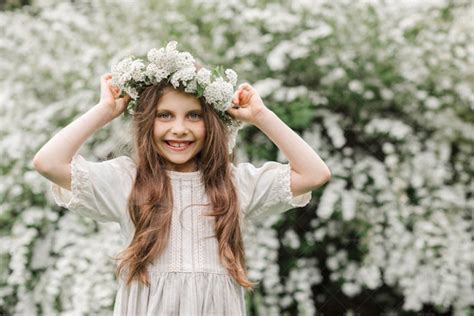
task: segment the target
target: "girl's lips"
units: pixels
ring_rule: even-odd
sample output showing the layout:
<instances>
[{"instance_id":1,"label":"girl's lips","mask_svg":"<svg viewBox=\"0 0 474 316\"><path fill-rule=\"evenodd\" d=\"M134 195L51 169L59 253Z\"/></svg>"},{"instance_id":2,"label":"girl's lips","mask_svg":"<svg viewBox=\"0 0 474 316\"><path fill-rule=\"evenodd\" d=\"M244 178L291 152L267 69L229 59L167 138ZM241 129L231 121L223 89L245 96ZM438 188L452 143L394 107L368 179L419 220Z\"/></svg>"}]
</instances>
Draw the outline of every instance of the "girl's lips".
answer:
<instances>
[{"instance_id":1,"label":"girl's lips","mask_svg":"<svg viewBox=\"0 0 474 316\"><path fill-rule=\"evenodd\" d=\"M181 152L186 150L192 146L194 142L185 143L185 146L179 148L171 146L166 140L165 142L164 142L169 149L170 149L177 152Z\"/></svg>"}]
</instances>

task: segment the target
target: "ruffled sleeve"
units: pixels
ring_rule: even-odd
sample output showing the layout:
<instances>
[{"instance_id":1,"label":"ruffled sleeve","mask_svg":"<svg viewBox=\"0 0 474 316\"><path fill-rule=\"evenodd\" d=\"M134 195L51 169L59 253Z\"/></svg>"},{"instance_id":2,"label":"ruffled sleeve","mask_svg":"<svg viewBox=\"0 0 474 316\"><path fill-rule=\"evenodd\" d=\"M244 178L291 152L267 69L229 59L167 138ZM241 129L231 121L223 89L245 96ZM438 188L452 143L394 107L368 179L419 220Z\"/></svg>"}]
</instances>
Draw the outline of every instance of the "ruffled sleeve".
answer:
<instances>
[{"instance_id":1,"label":"ruffled sleeve","mask_svg":"<svg viewBox=\"0 0 474 316\"><path fill-rule=\"evenodd\" d=\"M132 159L126 156L121 156L110 160L99 162L93 162L85 160L81 155L76 154L71 161L71 191L59 186L51 181L51 189L54 200L56 204L68 209L72 212L82 215L101 222L115 222L122 223L127 211L127 206L128 198L133 184L134 174L134 163Z\"/></svg>"},{"instance_id":2,"label":"ruffled sleeve","mask_svg":"<svg viewBox=\"0 0 474 316\"><path fill-rule=\"evenodd\" d=\"M307 205L311 199L311 191L294 197L291 190L291 171L290 164L283 164L273 161L268 161L258 168L251 164L246 162L237 164L237 166L233 165L233 170L242 210L244 214L244 218L248 220L258 219L268 215L281 213L297 207L302 207Z\"/></svg>"}]
</instances>

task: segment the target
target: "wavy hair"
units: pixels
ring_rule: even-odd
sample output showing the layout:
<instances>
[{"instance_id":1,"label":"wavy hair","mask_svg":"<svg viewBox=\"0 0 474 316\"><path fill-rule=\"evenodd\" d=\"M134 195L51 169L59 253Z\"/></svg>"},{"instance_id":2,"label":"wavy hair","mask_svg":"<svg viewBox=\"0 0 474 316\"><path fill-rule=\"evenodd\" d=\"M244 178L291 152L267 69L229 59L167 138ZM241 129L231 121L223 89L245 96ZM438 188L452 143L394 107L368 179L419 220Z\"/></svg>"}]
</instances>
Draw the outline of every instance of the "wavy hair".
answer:
<instances>
[{"instance_id":1,"label":"wavy hair","mask_svg":"<svg viewBox=\"0 0 474 316\"><path fill-rule=\"evenodd\" d=\"M115 273L117 278L125 269L128 274L126 286L135 280L150 287L147 266L156 258L162 254L169 240L171 226L173 205L173 196L170 179L165 170L165 161L158 151L154 142L153 133L157 106L166 89L175 89L167 83L146 87L141 94L132 120L133 136L133 150L132 155L137 167L136 177L128 201L128 210L136 231L130 245L114 258L120 260ZM201 105L206 134L202 150L193 158L202 174L206 192L213 210L204 216L215 216L215 236L218 242L219 255L221 262L235 280L242 286L253 291L256 284L249 281L247 275L245 253L241 229L241 217L238 196L231 172L231 164L235 154L228 155L228 133L216 110L202 98L198 98ZM183 93L183 89L177 88Z\"/></svg>"}]
</instances>

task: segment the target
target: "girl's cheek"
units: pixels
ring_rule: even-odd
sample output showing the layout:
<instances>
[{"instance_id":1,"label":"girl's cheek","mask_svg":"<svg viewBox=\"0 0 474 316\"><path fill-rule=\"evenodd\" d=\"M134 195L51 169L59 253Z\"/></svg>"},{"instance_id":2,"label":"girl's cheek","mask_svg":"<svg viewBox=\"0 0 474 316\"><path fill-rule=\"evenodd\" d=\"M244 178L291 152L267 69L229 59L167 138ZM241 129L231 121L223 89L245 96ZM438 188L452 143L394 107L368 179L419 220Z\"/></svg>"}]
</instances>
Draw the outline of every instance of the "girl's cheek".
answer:
<instances>
[{"instance_id":1,"label":"girl's cheek","mask_svg":"<svg viewBox=\"0 0 474 316\"><path fill-rule=\"evenodd\" d=\"M201 134L205 135L206 133L206 129L203 121L200 127L200 130Z\"/></svg>"}]
</instances>

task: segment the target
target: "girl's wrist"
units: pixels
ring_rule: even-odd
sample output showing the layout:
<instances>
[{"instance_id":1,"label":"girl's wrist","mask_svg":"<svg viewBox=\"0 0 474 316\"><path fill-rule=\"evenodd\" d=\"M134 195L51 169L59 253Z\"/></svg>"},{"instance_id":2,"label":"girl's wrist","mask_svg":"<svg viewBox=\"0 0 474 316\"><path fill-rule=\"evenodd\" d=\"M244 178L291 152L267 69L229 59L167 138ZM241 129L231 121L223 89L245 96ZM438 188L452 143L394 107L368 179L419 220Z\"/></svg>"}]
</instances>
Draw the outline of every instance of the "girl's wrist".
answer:
<instances>
[{"instance_id":1,"label":"girl's wrist","mask_svg":"<svg viewBox=\"0 0 474 316\"><path fill-rule=\"evenodd\" d=\"M263 124L264 125L267 120L269 116L274 115L274 112L269 109L266 107L265 107L255 116L253 124L258 127L260 128Z\"/></svg>"},{"instance_id":2,"label":"girl's wrist","mask_svg":"<svg viewBox=\"0 0 474 316\"><path fill-rule=\"evenodd\" d=\"M99 102L94 106L91 110L95 112L94 117L98 118L98 128L100 128L104 126L110 122L115 118L112 113L110 109L105 105Z\"/></svg>"},{"instance_id":3,"label":"girl's wrist","mask_svg":"<svg viewBox=\"0 0 474 316\"><path fill-rule=\"evenodd\" d=\"M105 124L111 121L116 117L114 116L110 106L104 103L100 102L94 106L98 109L100 117L104 118Z\"/></svg>"}]
</instances>

